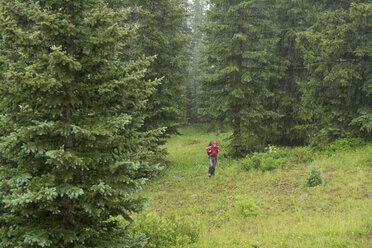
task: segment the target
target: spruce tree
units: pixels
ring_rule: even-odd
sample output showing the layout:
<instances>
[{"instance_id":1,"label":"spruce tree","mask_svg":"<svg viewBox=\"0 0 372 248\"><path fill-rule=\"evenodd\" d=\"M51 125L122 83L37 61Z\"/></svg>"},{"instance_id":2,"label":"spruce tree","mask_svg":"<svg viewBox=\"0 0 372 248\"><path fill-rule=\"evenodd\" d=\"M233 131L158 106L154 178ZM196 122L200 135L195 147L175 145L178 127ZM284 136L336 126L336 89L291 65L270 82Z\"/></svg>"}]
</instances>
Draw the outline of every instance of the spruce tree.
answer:
<instances>
[{"instance_id":1,"label":"spruce tree","mask_svg":"<svg viewBox=\"0 0 372 248\"><path fill-rule=\"evenodd\" d=\"M371 50L372 44L371 27L372 5L369 1L360 1L351 4L347 1L323 1L318 3L320 11L317 16L317 21L305 31L299 34L298 41L304 53L304 63L309 72L309 81L303 85L304 101L309 116L312 120L312 129L318 138L324 141L340 137L358 136L370 139L372 135L372 99L371 82L372 75Z\"/></svg>"},{"instance_id":2,"label":"spruce tree","mask_svg":"<svg viewBox=\"0 0 372 248\"><path fill-rule=\"evenodd\" d=\"M143 79L149 64L147 58L122 62L120 52L129 39L129 29L124 24L124 12L111 10L104 0L46 1L21 1L1 0L0 5L1 10L0 19L0 66L2 70L0 77L0 114L1 122L0 145L0 247L8 248L23 247L142 247L145 241L139 237L128 237L126 230L133 214L143 209L143 200L131 197L132 193L140 190L149 175L157 171L157 165L147 163L154 155L148 148L149 144L157 141L155 137L159 135L159 130L140 131L143 125L146 100L153 92L157 82ZM129 222L119 222L117 216L122 216Z\"/></svg>"},{"instance_id":3,"label":"spruce tree","mask_svg":"<svg viewBox=\"0 0 372 248\"><path fill-rule=\"evenodd\" d=\"M313 9L311 5L301 1L281 0L276 2L275 11L270 18L277 23L278 33L277 32L278 41L272 56L276 56L279 67L277 80L273 80L270 84L270 88L271 96L265 100L271 110L278 114L279 118L271 125L271 135L270 144L285 145L301 145L305 144L309 141L309 137L307 128L308 122L303 110L302 99L301 84L307 80L307 71L303 64L303 54L296 41L297 33L303 31L313 23Z\"/></svg>"},{"instance_id":4,"label":"spruce tree","mask_svg":"<svg viewBox=\"0 0 372 248\"><path fill-rule=\"evenodd\" d=\"M270 109L265 99L270 96L269 83L278 77L275 57L271 56L277 40L275 36L276 31L274 23L269 17L273 7L273 1L264 1L252 0L248 1L238 0L231 1L215 0L211 1L211 8L208 15L208 23L206 29L207 40L209 48L209 60L210 66L208 74L205 76L203 88L206 95L211 96L200 111L221 123L231 124L233 131L231 142L231 155L236 156L242 156L250 151L260 149L270 140L270 123L274 122L279 116Z\"/></svg>"},{"instance_id":5,"label":"spruce tree","mask_svg":"<svg viewBox=\"0 0 372 248\"><path fill-rule=\"evenodd\" d=\"M184 33L186 24L186 11L187 1L183 0L125 0L125 6L131 7L132 11L131 20L137 27L137 31L132 43L133 45L131 53L135 56L156 56L155 60L151 65L146 74L146 78L152 80L161 79L161 83L156 88L156 92L150 97L146 114L144 129L162 128L166 127L165 135L176 133L179 126L185 122L185 109L186 99L184 93L184 82L187 65L185 57L187 38Z\"/></svg>"}]
</instances>

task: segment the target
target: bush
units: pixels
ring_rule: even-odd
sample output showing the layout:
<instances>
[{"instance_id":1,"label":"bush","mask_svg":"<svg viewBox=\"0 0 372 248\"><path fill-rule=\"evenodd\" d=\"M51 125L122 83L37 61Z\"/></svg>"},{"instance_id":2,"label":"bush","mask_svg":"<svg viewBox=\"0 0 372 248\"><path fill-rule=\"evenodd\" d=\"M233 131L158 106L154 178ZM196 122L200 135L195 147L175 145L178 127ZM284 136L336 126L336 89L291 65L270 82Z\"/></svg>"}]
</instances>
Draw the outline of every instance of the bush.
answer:
<instances>
[{"instance_id":1,"label":"bush","mask_svg":"<svg viewBox=\"0 0 372 248\"><path fill-rule=\"evenodd\" d=\"M275 168L275 163L274 159L268 156L264 153L254 153L251 155L249 155L244 159L242 161L243 168L247 170L256 169L265 171L267 170L271 170Z\"/></svg>"},{"instance_id":2,"label":"bush","mask_svg":"<svg viewBox=\"0 0 372 248\"><path fill-rule=\"evenodd\" d=\"M332 142L325 144L321 147L322 152L328 155L331 155L336 152L341 151L346 151L351 149L365 144L365 141L361 138L344 138L340 139L337 139Z\"/></svg>"},{"instance_id":3,"label":"bush","mask_svg":"<svg viewBox=\"0 0 372 248\"><path fill-rule=\"evenodd\" d=\"M291 164L305 163L311 161L313 157L313 152L310 148L306 147L298 147L294 148L284 147L281 148L269 145L265 150L265 152L261 153L256 152L247 156L246 158L241 161L243 168L247 170L256 169L264 171L272 170L278 168L282 168Z\"/></svg>"},{"instance_id":4,"label":"bush","mask_svg":"<svg viewBox=\"0 0 372 248\"><path fill-rule=\"evenodd\" d=\"M237 208L240 214L247 217L250 216L257 216L259 212L260 208L255 204L253 200L244 198L243 196L238 196L234 199L236 200L235 205Z\"/></svg>"},{"instance_id":5,"label":"bush","mask_svg":"<svg viewBox=\"0 0 372 248\"><path fill-rule=\"evenodd\" d=\"M322 169L313 164L309 169L306 179L306 185L309 187L314 187L320 185L324 183L324 178Z\"/></svg>"},{"instance_id":6,"label":"bush","mask_svg":"<svg viewBox=\"0 0 372 248\"><path fill-rule=\"evenodd\" d=\"M372 156L369 157L363 160L363 165L372 167Z\"/></svg>"},{"instance_id":7,"label":"bush","mask_svg":"<svg viewBox=\"0 0 372 248\"><path fill-rule=\"evenodd\" d=\"M309 147L297 147L290 149L288 160L290 163L295 164L307 163L312 161L314 156L314 151Z\"/></svg>"},{"instance_id":8,"label":"bush","mask_svg":"<svg viewBox=\"0 0 372 248\"><path fill-rule=\"evenodd\" d=\"M179 247L183 247L189 244L195 243L199 237L199 228L191 223L182 221L174 216L167 218L162 217L155 213L150 213L138 217L137 222L133 230L134 233L144 233L148 239L148 241L144 248L158 248Z\"/></svg>"},{"instance_id":9,"label":"bush","mask_svg":"<svg viewBox=\"0 0 372 248\"><path fill-rule=\"evenodd\" d=\"M285 156L283 156L284 150L285 149L280 149L274 146L267 146L269 147L265 148L266 152L260 153L255 152L255 153L249 155L244 159L242 161L243 168L247 170L256 169L264 171L272 170L286 164L287 160Z\"/></svg>"}]
</instances>

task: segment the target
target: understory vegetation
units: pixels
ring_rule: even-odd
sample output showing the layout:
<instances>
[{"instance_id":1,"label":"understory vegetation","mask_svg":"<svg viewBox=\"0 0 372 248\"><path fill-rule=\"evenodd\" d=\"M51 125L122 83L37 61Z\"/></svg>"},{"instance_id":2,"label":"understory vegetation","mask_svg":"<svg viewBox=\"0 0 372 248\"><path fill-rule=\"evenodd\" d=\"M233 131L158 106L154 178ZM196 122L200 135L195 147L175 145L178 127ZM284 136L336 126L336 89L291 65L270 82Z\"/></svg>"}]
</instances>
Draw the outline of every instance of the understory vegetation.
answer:
<instances>
[{"instance_id":1,"label":"understory vegetation","mask_svg":"<svg viewBox=\"0 0 372 248\"><path fill-rule=\"evenodd\" d=\"M309 147L285 148L269 146L264 153L257 153L240 160L233 160L227 157L226 150L228 133L204 133L202 127L181 129L182 136L172 136L167 144L169 164L163 171L161 176L145 188L141 195L151 199L146 210L137 217L135 230L146 234L149 240L147 247L322 247L367 247L371 245L372 217L371 199L372 145L349 141L356 145L345 146L346 141L338 141L327 146L322 150L314 150ZM204 150L210 140L216 138L222 149L218 160L215 178L207 179L208 161ZM313 166L322 170L322 183L317 186L308 184Z\"/></svg>"}]
</instances>

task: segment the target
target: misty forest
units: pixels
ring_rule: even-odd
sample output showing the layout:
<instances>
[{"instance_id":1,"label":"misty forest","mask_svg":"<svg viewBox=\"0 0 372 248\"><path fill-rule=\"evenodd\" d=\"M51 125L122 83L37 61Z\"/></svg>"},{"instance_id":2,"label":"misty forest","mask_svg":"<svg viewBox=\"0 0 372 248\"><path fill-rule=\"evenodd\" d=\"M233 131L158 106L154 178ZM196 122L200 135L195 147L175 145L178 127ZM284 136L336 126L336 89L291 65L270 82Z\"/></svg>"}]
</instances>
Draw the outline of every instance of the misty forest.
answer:
<instances>
[{"instance_id":1,"label":"misty forest","mask_svg":"<svg viewBox=\"0 0 372 248\"><path fill-rule=\"evenodd\" d=\"M168 248L172 247L209 248L269 248L274 247L363 248L372 246L372 4L369 0L52 0L0 0L0 248Z\"/></svg>"}]
</instances>

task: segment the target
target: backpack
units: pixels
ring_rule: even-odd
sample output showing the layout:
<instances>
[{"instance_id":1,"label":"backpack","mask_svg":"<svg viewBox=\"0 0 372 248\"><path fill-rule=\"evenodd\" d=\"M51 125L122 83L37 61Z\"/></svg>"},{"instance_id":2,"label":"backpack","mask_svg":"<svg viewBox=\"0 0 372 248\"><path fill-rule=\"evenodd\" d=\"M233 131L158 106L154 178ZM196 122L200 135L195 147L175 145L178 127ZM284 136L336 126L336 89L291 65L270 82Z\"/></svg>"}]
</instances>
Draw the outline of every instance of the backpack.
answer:
<instances>
[{"instance_id":1,"label":"backpack","mask_svg":"<svg viewBox=\"0 0 372 248\"><path fill-rule=\"evenodd\" d=\"M210 141L208 146L212 147L212 142L214 141ZM208 156L210 156L211 152L207 152ZM218 146L217 148L217 155L218 153ZM212 149L211 148L211 150L212 150Z\"/></svg>"}]
</instances>

